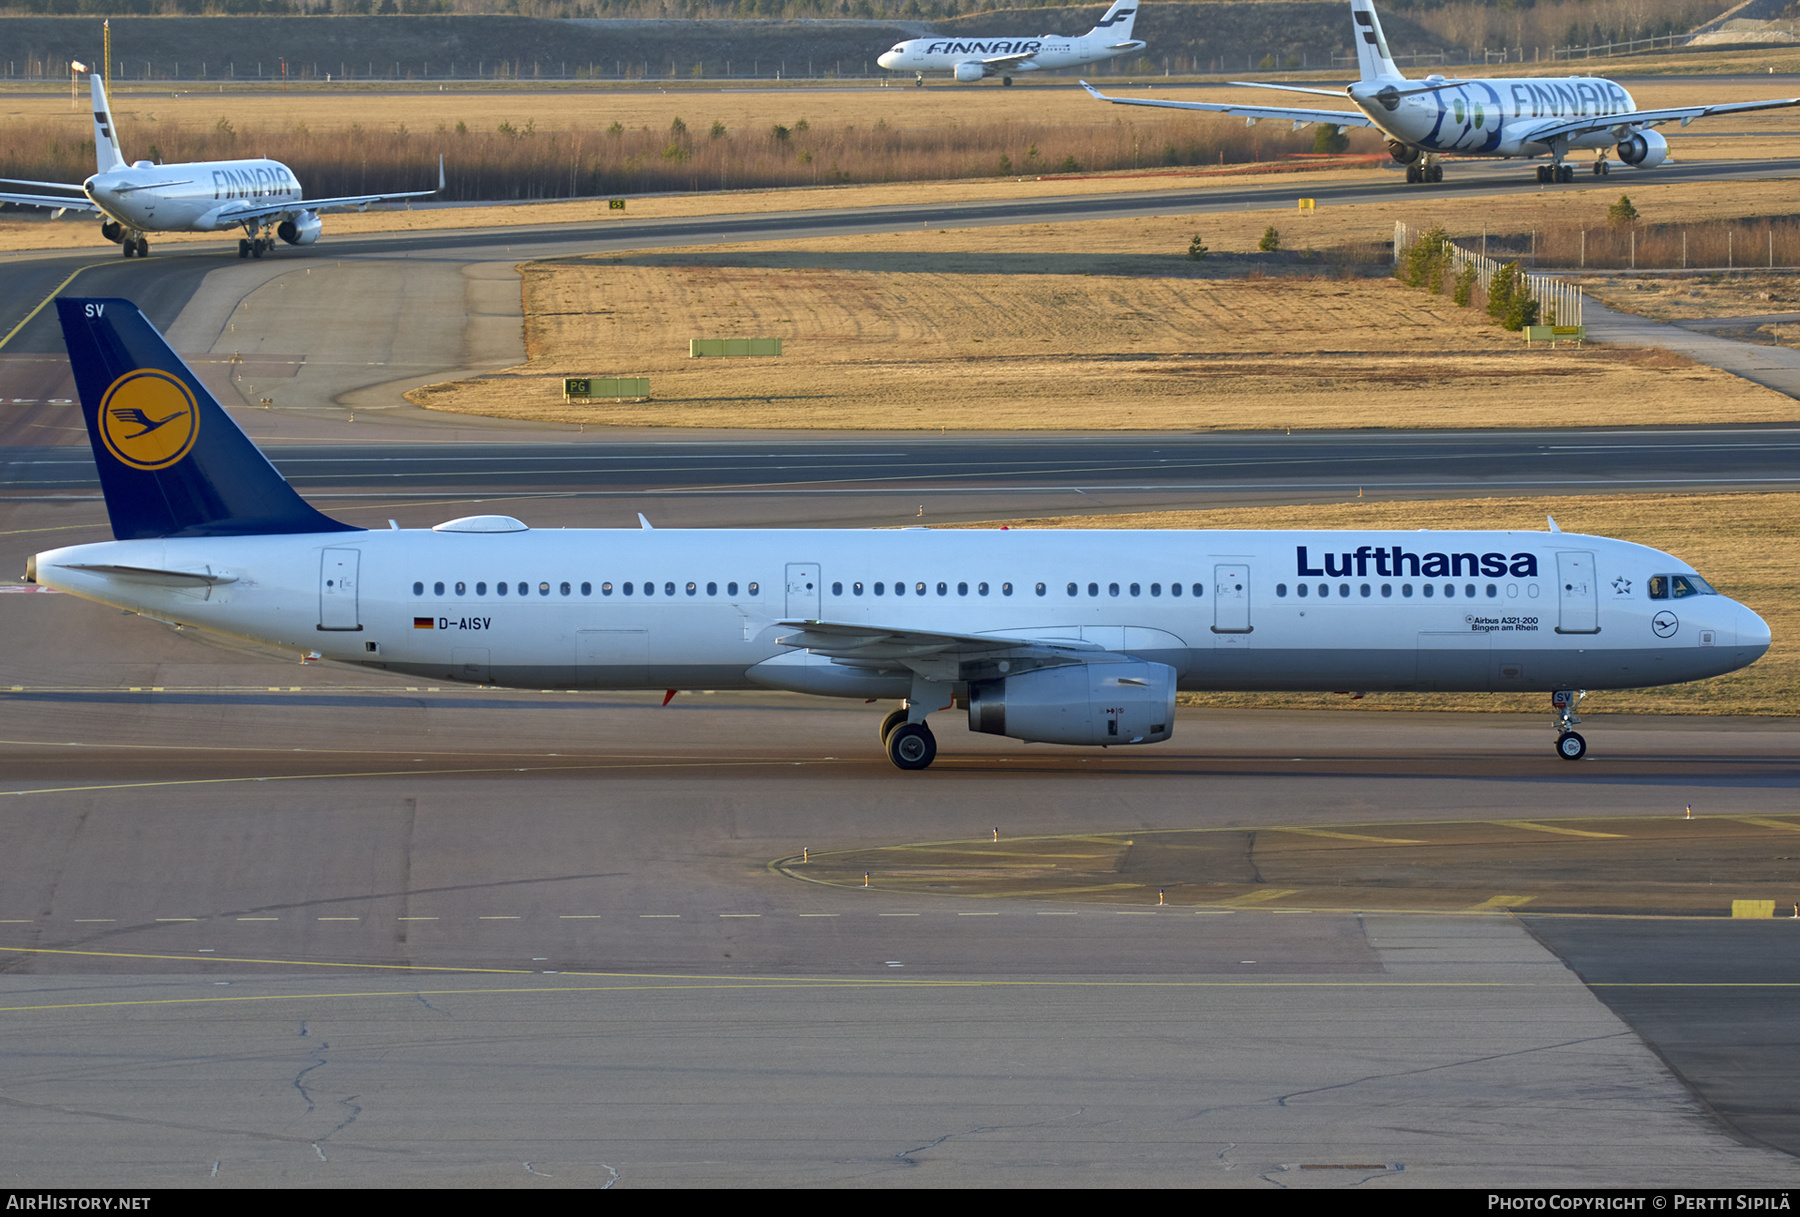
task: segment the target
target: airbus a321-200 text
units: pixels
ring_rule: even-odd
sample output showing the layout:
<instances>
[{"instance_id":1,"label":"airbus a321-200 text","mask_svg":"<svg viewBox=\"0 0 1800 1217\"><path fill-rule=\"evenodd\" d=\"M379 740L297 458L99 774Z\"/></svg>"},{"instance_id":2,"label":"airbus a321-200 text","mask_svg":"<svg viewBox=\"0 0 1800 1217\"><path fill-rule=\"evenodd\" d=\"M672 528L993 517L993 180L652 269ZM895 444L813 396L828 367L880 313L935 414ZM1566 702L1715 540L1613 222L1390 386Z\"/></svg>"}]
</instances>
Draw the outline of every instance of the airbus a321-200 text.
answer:
<instances>
[{"instance_id":1,"label":"airbus a321-200 text","mask_svg":"<svg viewBox=\"0 0 1800 1217\"><path fill-rule=\"evenodd\" d=\"M440 680L541 689L775 689L903 704L880 722L887 755L900 769L925 769L938 750L927 716L960 707L972 730L1033 742L1102 746L1148 744L1171 738L1177 690L1347 690L1538 691L1553 694L1558 756L1579 760L1587 745L1573 729L1580 691L1692 681L1745 667L1767 652L1771 631L1754 611L1714 591L1687 562L1635 543L1555 531L655 530L535 530L508 516L459 517L428 529L365 530L326 517L301 499L129 301L59 298L58 308L115 540L48 550L32 557L25 577L39 585L162 620L354 665Z\"/></svg>"},{"instance_id":2,"label":"airbus a321-200 text","mask_svg":"<svg viewBox=\"0 0 1800 1217\"><path fill-rule=\"evenodd\" d=\"M1204 111L1241 116L1251 125L1265 119L1293 122L1295 130L1315 124L1375 128L1384 136L1393 159L1407 166L1408 183L1443 181L1442 157L1551 158L1536 169L1539 183L1573 182L1575 169L1568 161L1587 151L1595 154L1592 169L1597 176L1610 173L1609 148L1625 166L1650 170L1668 159L1668 142L1656 128L1674 121L1684 127L1699 118L1800 105L1800 97L1640 110L1624 87L1599 77L1450 79L1434 74L1417 81L1406 78L1394 65L1372 0L1352 0L1351 11L1360 78L1341 91L1257 82L1234 82L1242 86L1347 98L1357 109L1350 111L1111 97L1081 82L1095 98L1111 103Z\"/></svg>"},{"instance_id":3,"label":"airbus a321-200 text","mask_svg":"<svg viewBox=\"0 0 1800 1217\"><path fill-rule=\"evenodd\" d=\"M971 83L999 74L1003 85L1010 86L1014 74L1077 67L1141 52L1147 44L1131 38L1139 0L1116 0L1096 25L1083 36L1043 35L1035 37L929 37L900 42L877 58L880 66L893 71L912 71L921 85L927 71L948 71L957 82Z\"/></svg>"},{"instance_id":4,"label":"airbus a321-200 text","mask_svg":"<svg viewBox=\"0 0 1800 1217\"><path fill-rule=\"evenodd\" d=\"M80 184L3 180L0 185L32 187L26 194L0 189L0 203L98 213L103 237L121 245L124 257L148 257L148 233L245 231L238 248L240 258L261 257L275 247L275 236L293 246L316 243L322 233L321 211L367 207L380 202L427 197L436 190L306 200L300 181L286 165L266 158L159 165L147 160L126 163L100 76L91 77L96 172ZM440 158L438 190L445 185Z\"/></svg>"}]
</instances>

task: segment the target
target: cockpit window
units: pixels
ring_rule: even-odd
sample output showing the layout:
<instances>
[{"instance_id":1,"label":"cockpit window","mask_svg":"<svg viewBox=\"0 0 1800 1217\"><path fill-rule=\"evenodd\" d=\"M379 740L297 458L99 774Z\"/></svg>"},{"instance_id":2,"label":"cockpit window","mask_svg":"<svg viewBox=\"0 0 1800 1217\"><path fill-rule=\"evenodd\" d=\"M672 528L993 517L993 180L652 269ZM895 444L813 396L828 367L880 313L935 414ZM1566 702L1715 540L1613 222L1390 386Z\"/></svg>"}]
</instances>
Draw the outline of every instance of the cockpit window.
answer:
<instances>
[{"instance_id":1,"label":"cockpit window","mask_svg":"<svg viewBox=\"0 0 1800 1217\"><path fill-rule=\"evenodd\" d=\"M1655 575L1650 578L1647 583L1649 598L1653 600L1678 599L1696 595L1714 595L1719 594L1697 575Z\"/></svg>"},{"instance_id":2,"label":"cockpit window","mask_svg":"<svg viewBox=\"0 0 1800 1217\"><path fill-rule=\"evenodd\" d=\"M905 48L905 43L895 45L892 49L892 53L903 53Z\"/></svg>"}]
</instances>

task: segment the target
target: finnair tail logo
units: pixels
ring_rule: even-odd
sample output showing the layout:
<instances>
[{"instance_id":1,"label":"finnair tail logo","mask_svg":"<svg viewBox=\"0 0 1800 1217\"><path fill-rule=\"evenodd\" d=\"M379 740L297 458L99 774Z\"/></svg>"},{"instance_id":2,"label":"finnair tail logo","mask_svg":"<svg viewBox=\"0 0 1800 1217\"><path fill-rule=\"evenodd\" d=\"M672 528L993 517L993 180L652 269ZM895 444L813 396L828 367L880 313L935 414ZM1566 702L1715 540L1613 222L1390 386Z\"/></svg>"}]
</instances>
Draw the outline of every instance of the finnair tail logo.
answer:
<instances>
[{"instance_id":1,"label":"finnair tail logo","mask_svg":"<svg viewBox=\"0 0 1800 1217\"><path fill-rule=\"evenodd\" d=\"M1117 9L1111 14L1097 22L1096 28L1106 28L1131 18L1135 15L1136 7L1130 8Z\"/></svg>"},{"instance_id":2,"label":"finnair tail logo","mask_svg":"<svg viewBox=\"0 0 1800 1217\"><path fill-rule=\"evenodd\" d=\"M1309 561L1309 546L1296 547L1296 574L1302 577L1367 577L1373 562L1374 574L1381 577L1419 577L1428 578L1470 576L1532 578L1538 575L1537 557L1530 553L1515 553L1510 556L1496 552L1477 554L1470 552L1449 554L1438 552L1414 554L1400 546L1374 547L1363 545L1350 552L1322 554L1322 567L1313 567Z\"/></svg>"}]
</instances>

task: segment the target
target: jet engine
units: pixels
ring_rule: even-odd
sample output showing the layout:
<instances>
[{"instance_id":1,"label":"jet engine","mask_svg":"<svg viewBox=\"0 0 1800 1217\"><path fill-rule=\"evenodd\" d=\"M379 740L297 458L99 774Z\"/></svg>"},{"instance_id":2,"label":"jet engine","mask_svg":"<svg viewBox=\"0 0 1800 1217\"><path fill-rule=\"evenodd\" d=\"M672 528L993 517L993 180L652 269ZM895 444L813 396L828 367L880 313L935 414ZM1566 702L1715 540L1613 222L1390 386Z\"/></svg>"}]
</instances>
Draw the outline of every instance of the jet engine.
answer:
<instances>
[{"instance_id":1,"label":"jet engine","mask_svg":"<svg viewBox=\"0 0 1800 1217\"><path fill-rule=\"evenodd\" d=\"M963 62L956 65L954 69L954 76L957 81L967 83L979 81L983 79L987 73L984 65L978 62Z\"/></svg>"},{"instance_id":2,"label":"jet engine","mask_svg":"<svg viewBox=\"0 0 1800 1217\"><path fill-rule=\"evenodd\" d=\"M1667 158L1668 146L1665 138L1656 130L1643 130L1618 143L1616 150L1620 160L1626 164L1642 168L1655 168Z\"/></svg>"},{"instance_id":3,"label":"jet engine","mask_svg":"<svg viewBox=\"0 0 1800 1217\"><path fill-rule=\"evenodd\" d=\"M1394 161L1401 164L1410 164L1418 160L1421 155L1421 150L1417 147L1405 144L1395 140L1388 140L1387 146Z\"/></svg>"},{"instance_id":4,"label":"jet engine","mask_svg":"<svg viewBox=\"0 0 1800 1217\"><path fill-rule=\"evenodd\" d=\"M1171 666L1155 662L1128 661L1074 665L1036 670L991 681L974 682L969 686L968 713L970 730L1035 742L1087 745L1141 744L1167 740L1172 733L1176 691L1176 672Z\"/></svg>"},{"instance_id":5,"label":"jet engine","mask_svg":"<svg viewBox=\"0 0 1800 1217\"><path fill-rule=\"evenodd\" d=\"M101 236L115 243L122 243L124 236L123 227L115 220L105 220L100 227Z\"/></svg>"},{"instance_id":6,"label":"jet engine","mask_svg":"<svg viewBox=\"0 0 1800 1217\"><path fill-rule=\"evenodd\" d=\"M322 232L322 221L314 212L303 211L294 218L282 221L276 229L277 235L286 242L292 245L308 245L316 242Z\"/></svg>"}]
</instances>

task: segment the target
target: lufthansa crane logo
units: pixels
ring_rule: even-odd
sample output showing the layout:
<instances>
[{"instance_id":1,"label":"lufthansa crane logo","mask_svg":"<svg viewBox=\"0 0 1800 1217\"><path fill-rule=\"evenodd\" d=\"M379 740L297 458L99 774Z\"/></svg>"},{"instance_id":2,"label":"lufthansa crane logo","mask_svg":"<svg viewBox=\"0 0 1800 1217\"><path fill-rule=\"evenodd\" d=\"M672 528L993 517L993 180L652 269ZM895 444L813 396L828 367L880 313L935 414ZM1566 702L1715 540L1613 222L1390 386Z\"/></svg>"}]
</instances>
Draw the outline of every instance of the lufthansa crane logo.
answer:
<instances>
[{"instance_id":1,"label":"lufthansa crane logo","mask_svg":"<svg viewBox=\"0 0 1800 1217\"><path fill-rule=\"evenodd\" d=\"M198 413L195 398L186 384L171 374L157 369L138 369L119 377L105 393L99 409L99 429L107 450L121 462L133 468L147 471L165 468L181 460L192 449L198 433Z\"/></svg>"},{"instance_id":2,"label":"lufthansa crane logo","mask_svg":"<svg viewBox=\"0 0 1800 1217\"><path fill-rule=\"evenodd\" d=\"M1665 610L1657 613L1653 618L1651 624L1654 633L1660 638L1668 638L1674 635L1679 627L1678 619L1674 613Z\"/></svg>"}]
</instances>

